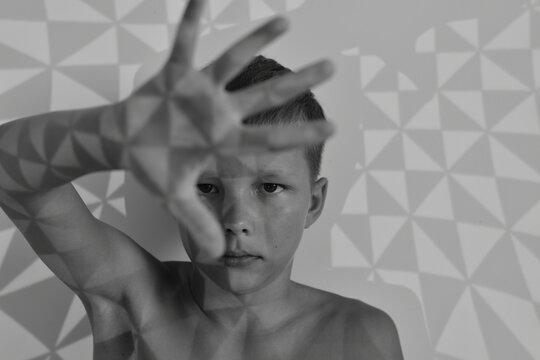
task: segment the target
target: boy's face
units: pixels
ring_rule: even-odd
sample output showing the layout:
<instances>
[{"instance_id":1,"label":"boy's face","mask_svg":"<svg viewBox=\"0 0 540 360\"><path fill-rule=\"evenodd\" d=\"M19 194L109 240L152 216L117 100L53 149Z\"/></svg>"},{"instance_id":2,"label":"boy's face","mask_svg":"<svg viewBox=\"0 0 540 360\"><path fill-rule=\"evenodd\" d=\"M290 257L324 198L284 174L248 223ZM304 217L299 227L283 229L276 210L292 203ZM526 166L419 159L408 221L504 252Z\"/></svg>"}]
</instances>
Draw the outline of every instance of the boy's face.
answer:
<instances>
[{"instance_id":1,"label":"boy's face","mask_svg":"<svg viewBox=\"0 0 540 360\"><path fill-rule=\"evenodd\" d=\"M189 235L186 231L180 228L183 243L189 256L199 269L223 289L238 294L246 294L264 287L282 274L288 278L290 274L284 274L285 270L290 272L293 256L300 242L304 229L310 226L319 216L323 208L326 192L327 180L322 178L313 183L303 149L284 152L234 157L222 157L208 165L199 179L198 186L199 195L219 220L225 232L226 252L222 257L210 263L201 264L196 261L202 249Z\"/></svg>"}]
</instances>

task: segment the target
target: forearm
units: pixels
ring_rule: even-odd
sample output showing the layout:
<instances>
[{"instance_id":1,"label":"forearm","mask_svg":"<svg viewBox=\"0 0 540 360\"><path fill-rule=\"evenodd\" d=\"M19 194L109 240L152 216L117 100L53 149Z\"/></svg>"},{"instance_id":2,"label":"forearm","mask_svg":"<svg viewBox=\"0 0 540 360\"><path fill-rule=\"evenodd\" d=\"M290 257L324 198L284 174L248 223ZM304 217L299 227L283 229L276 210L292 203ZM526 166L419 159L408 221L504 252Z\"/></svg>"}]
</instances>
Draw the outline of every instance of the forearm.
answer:
<instances>
[{"instance_id":1,"label":"forearm","mask_svg":"<svg viewBox=\"0 0 540 360\"><path fill-rule=\"evenodd\" d=\"M125 168L125 143L123 133L124 120L122 103L94 108L47 113L13 121L0 126L0 190L14 192L33 192L59 186L86 174L99 171Z\"/></svg>"}]
</instances>

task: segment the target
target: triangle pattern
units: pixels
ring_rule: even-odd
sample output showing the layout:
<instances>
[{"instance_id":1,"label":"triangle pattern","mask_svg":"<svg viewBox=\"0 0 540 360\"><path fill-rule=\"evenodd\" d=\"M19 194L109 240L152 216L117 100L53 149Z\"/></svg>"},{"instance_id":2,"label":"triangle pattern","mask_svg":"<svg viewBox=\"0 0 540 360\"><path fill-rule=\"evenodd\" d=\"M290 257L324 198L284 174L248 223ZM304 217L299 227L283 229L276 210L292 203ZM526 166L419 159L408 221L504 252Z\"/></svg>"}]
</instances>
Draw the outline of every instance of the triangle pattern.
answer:
<instances>
[{"instance_id":1,"label":"triangle pattern","mask_svg":"<svg viewBox=\"0 0 540 360\"><path fill-rule=\"evenodd\" d=\"M49 64L50 60L47 22L28 22L20 21L0 20L0 44L3 44L37 60L44 64ZM17 33L17 37L13 35Z\"/></svg>"},{"instance_id":2,"label":"triangle pattern","mask_svg":"<svg viewBox=\"0 0 540 360\"><path fill-rule=\"evenodd\" d=\"M406 173L407 195L408 193L410 211L415 212L418 206L425 200L427 196L439 182L443 176L443 173L439 172L420 171L408 170Z\"/></svg>"},{"instance_id":3,"label":"triangle pattern","mask_svg":"<svg viewBox=\"0 0 540 360\"><path fill-rule=\"evenodd\" d=\"M511 295L484 287L476 286L475 288L483 299L494 311L507 327L517 338L528 351L533 358L540 358L540 344L538 341L538 335L540 328L540 322L535 312L533 305L529 302Z\"/></svg>"},{"instance_id":4,"label":"triangle pattern","mask_svg":"<svg viewBox=\"0 0 540 360\"><path fill-rule=\"evenodd\" d=\"M84 23L62 22L52 22L48 24L49 28L50 47L51 55L51 61L56 64L72 55L88 44L102 35L110 28L110 24L94 23Z\"/></svg>"},{"instance_id":5,"label":"triangle pattern","mask_svg":"<svg viewBox=\"0 0 540 360\"><path fill-rule=\"evenodd\" d=\"M454 53L461 52L472 51L476 50L475 46L473 45L459 34L458 34L451 28L447 26L437 27L436 38L437 40L436 44L438 53Z\"/></svg>"},{"instance_id":6,"label":"triangle pattern","mask_svg":"<svg viewBox=\"0 0 540 360\"><path fill-rule=\"evenodd\" d=\"M373 55L368 56L361 56L360 58L361 86L364 90L370 83L381 71L385 66L385 64L380 57Z\"/></svg>"},{"instance_id":7,"label":"triangle pattern","mask_svg":"<svg viewBox=\"0 0 540 360\"><path fill-rule=\"evenodd\" d=\"M79 83L57 71L54 71L53 78L51 101L51 109L52 111L76 108L93 107L110 103L103 97Z\"/></svg>"},{"instance_id":8,"label":"triangle pattern","mask_svg":"<svg viewBox=\"0 0 540 360\"><path fill-rule=\"evenodd\" d=\"M90 6L103 15L110 19L115 19L115 5L114 1L108 0L79 0L85 2L86 4Z\"/></svg>"},{"instance_id":9,"label":"triangle pattern","mask_svg":"<svg viewBox=\"0 0 540 360\"><path fill-rule=\"evenodd\" d=\"M34 77L38 74L44 70L41 68L33 69L8 69L6 70L0 69L0 96L5 92L16 87Z\"/></svg>"},{"instance_id":10,"label":"triangle pattern","mask_svg":"<svg viewBox=\"0 0 540 360\"><path fill-rule=\"evenodd\" d=\"M540 214L540 202L537 202L532 208L517 221L513 228L515 230L536 236L540 236L540 228L539 224Z\"/></svg>"},{"instance_id":11,"label":"triangle pattern","mask_svg":"<svg viewBox=\"0 0 540 360\"><path fill-rule=\"evenodd\" d=\"M496 180L492 177L488 177L471 175L465 175L453 174L452 178L458 182L462 187L468 191L470 195L476 199L479 203L502 223L504 224L505 220Z\"/></svg>"},{"instance_id":12,"label":"triangle pattern","mask_svg":"<svg viewBox=\"0 0 540 360\"><path fill-rule=\"evenodd\" d=\"M366 176L367 192L367 197L369 213L373 215L402 215L406 214L406 210L380 185L376 179L371 176Z\"/></svg>"},{"instance_id":13,"label":"triangle pattern","mask_svg":"<svg viewBox=\"0 0 540 360\"><path fill-rule=\"evenodd\" d=\"M437 351L453 356L460 359L481 360L489 360L489 356L471 295L470 290L466 289L458 302L447 323L436 346Z\"/></svg>"},{"instance_id":14,"label":"triangle pattern","mask_svg":"<svg viewBox=\"0 0 540 360\"><path fill-rule=\"evenodd\" d=\"M19 51L7 46L0 43L0 53L3 55L0 58L0 68L8 69L13 68L29 68L43 66L43 63L35 59L24 54Z\"/></svg>"},{"instance_id":15,"label":"triangle pattern","mask_svg":"<svg viewBox=\"0 0 540 360\"><path fill-rule=\"evenodd\" d=\"M531 49L522 49L520 50L504 50L484 51L482 56L488 58L498 65L502 69L528 88L534 88L533 60L533 56L531 56Z\"/></svg>"},{"instance_id":16,"label":"triangle pattern","mask_svg":"<svg viewBox=\"0 0 540 360\"><path fill-rule=\"evenodd\" d=\"M524 12L522 15L513 21L487 44L483 49L490 50L527 49L531 47L530 30L530 16L528 12Z\"/></svg>"},{"instance_id":17,"label":"triangle pattern","mask_svg":"<svg viewBox=\"0 0 540 360\"><path fill-rule=\"evenodd\" d=\"M439 95L434 95L434 97L429 100L411 119L405 126L406 129L441 129L439 99Z\"/></svg>"},{"instance_id":18,"label":"triangle pattern","mask_svg":"<svg viewBox=\"0 0 540 360\"><path fill-rule=\"evenodd\" d=\"M74 54L61 62L60 65L65 66L73 65L77 66L84 65L104 65L117 64L119 63L118 42L118 38L116 28L112 27L110 29L89 43Z\"/></svg>"},{"instance_id":19,"label":"triangle pattern","mask_svg":"<svg viewBox=\"0 0 540 360\"><path fill-rule=\"evenodd\" d=\"M485 110L487 127L492 130L503 118L508 117L511 112L521 105L530 96L530 92L502 91L484 91L484 100L487 105ZM506 127L510 130L511 126Z\"/></svg>"},{"instance_id":20,"label":"triangle pattern","mask_svg":"<svg viewBox=\"0 0 540 360\"><path fill-rule=\"evenodd\" d=\"M446 164L447 168L450 168L478 141L482 134L481 132L452 131L442 131L443 139L445 151L445 156Z\"/></svg>"},{"instance_id":21,"label":"triangle pattern","mask_svg":"<svg viewBox=\"0 0 540 360\"><path fill-rule=\"evenodd\" d=\"M331 246L332 266L337 267L370 267L370 264L353 243L351 239L343 232L339 226L333 225L331 232Z\"/></svg>"},{"instance_id":22,"label":"triangle pattern","mask_svg":"<svg viewBox=\"0 0 540 360\"><path fill-rule=\"evenodd\" d=\"M417 273L419 270L417 256L415 248L414 239L411 223L408 220L400 229L386 249L374 265L378 269L382 269L397 270L405 272L413 272ZM375 242L377 239L373 239Z\"/></svg>"},{"instance_id":23,"label":"triangle pattern","mask_svg":"<svg viewBox=\"0 0 540 360\"><path fill-rule=\"evenodd\" d=\"M25 288L0 297L0 308L24 327L44 344L50 348L54 347L67 309L73 296L71 292L57 278L52 278L32 285ZM35 313L27 310L30 309L36 309L37 303L41 309L49 309L45 312L41 311ZM55 293L55 297L50 295Z\"/></svg>"},{"instance_id":24,"label":"triangle pattern","mask_svg":"<svg viewBox=\"0 0 540 360\"><path fill-rule=\"evenodd\" d=\"M410 136L404 135L403 137L403 141L405 160L405 167L407 171L413 170L422 171L442 171L442 167L438 163L434 161L432 157L428 155L428 153L418 146L415 141L411 140Z\"/></svg>"},{"instance_id":25,"label":"triangle pattern","mask_svg":"<svg viewBox=\"0 0 540 360\"><path fill-rule=\"evenodd\" d=\"M93 351L93 341L91 336L89 336L67 346L57 350L58 355L62 357L59 359L80 359L82 354L91 354ZM90 360L90 358L87 359Z\"/></svg>"},{"instance_id":26,"label":"triangle pattern","mask_svg":"<svg viewBox=\"0 0 540 360\"><path fill-rule=\"evenodd\" d=\"M40 259L36 259L36 260L7 285L0 292L0 296L19 290L31 285L50 278L54 276L54 275L51 271Z\"/></svg>"},{"instance_id":27,"label":"triangle pattern","mask_svg":"<svg viewBox=\"0 0 540 360\"><path fill-rule=\"evenodd\" d=\"M396 92L369 92L365 95L372 103L376 105L378 109L388 117L396 126L400 125L399 99L398 93Z\"/></svg>"},{"instance_id":28,"label":"triangle pattern","mask_svg":"<svg viewBox=\"0 0 540 360\"><path fill-rule=\"evenodd\" d=\"M441 89L447 91L477 91L483 89L480 67L480 57L478 53L473 53L469 60L462 65L442 86ZM452 63L447 66L451 67Z\"/></svg>"},{"instance_id":29,"label":"triangle pattern","mask_svg":"<svg viewBox=\"0 0 540 360\"><path fill-rule=\"evenodd\" d=\"M136 8L141 5L141 3L145 0L115 0L115 12L118 20L122 20L124 17ZM178 3L180 2L176 1L174 2Z\"/></svg>"},{"instance_id":30,"label":"triangle pattern","mask_svg":"<svg viewBox=\"0 0 540 360\"><path fill-rule=\"evenodd\" d=\"M8 359L29 359L40 355L44 353L48 353L49 349L41 342L16 321L5 313L0 310L0 333L2 336L2 356ZM25 346L20 346L22 342Z\"/></svg>"},{"instance_id":31,"label":"triangle pattern","mask_svg":"<svg viewBox=\"0 0 540 360\"><path fill-rule=\"evenodd\" d=\"M366 165L370 165L373 161L383 150L390 143L392 139L396 137L397 131L393 130L364 130L365 161Z\"/></svg>"},{"instance_id":32,"label":"triangle pattern","mask_svg":"<svg viewBox=\"0 0 540 360\"><path fill-rule=\"evenodd\" d=\"M408 210L409 208L408 204L407 191L407 187L405 173L402 171L370 171L369 173L371 176L403 209Z\"/></svg>"},{"instance_id":33,"label":"triangle pattern","mask_svg":"<svg viewBox=\"0 0 540 360\"><path fill-rule=\"evenodd\" d=\"M449 220L454 219L452 204L447 178L444 176L425 199L418 207L414 214L416 216L421 216L431 218L444 219Z\"/></svg>"},{"instance_id":34,"label":"triangle pattern","mask_svg":"<svg viewBox=\"0 0 540 360\"><path fill-rule=\"evenodd\" d=\"M0 265L0 289L2 289L20 274L35 261L36 255L30 249L28 244L22 235L20 231L16 231L13 236L4 257L4 259Z\"/></svg>"},{"instance_id":35,"label":"triangle pattern","mask_svg":"<svg viewBox=\"0 0 540 360\"><path fill-rule=\"evenodd\" d=\"M158 0L154 1L143 1L137 6L128 14L123 18L123 22L127 23L148 24L166 24L168 21L167 10L167 6L166 1L162 0ZM176 22L178 22L180 18L176 18ZM120 17L119 13L117 17Z\"/></svg>"},{"instance_id":36,"label":"triangle pattern","mask_svg":"<svg viewBox=\"0 0 540 360\"><path fill-rule=\"evenodd\" d=\"M454 179L450 177L449 186L450 184L451 197L455 212L455 220L471 223L477 223L497 227L503 227L502 222L492 215L492 213L488 210L460 184Z\"/></svg>"},{"instance_id":37,"label":"triangle pattern","mask_svg":"<svg viewBox=\"0 0 540 360\"><path fill-rule=\"evenodd\" d=\"M527 91L528 87L494 62L486 56L481 56L481 67L483 90L490 90L494 91L498 90L521 91Z\"/></svg>"},{"instance_id":38,"label":"triangle pattern","mask_svg":"<svg viewBox=\"0 0 540 360\"><path fill-rule=\"evenodd\" d=\"M441 127L446 131L472 131L485 130L482 126L475 121L455 104L444 96L440 96L439 101L440 106L441 122Z\"/></svg>"},{"instance_id":39,"label":"triangle pattern","mask_svg":"<svg viewBox=\"0 0 540 360\"><path fill-rule=\"evenodd\" d=\"M533 50L533 66L534 78L535 88L538 89L540 88L540 49L537 49Z\"/></svg>"},{"instance_id":40,"label":"triangle pattern","mask_svg":"<svg viewBox=\"0 0 540 360\"><path fill-rule=\"evenodd\" d=\"M413 140L415 144L419 146L423 150L425 154L435 161L438 166L437 169L441 169L445 164L445 160L444 147L442 135L440 131L434 130L407 130L405 134L404 138L407 137Z\"/></svg>"},{"instance_id":41,"label":"triangle pattern","mask_svg":"<svg viewBox=\"0 0 540 360\"><path fill-rule=\"evenodd\" d=\"M492 136L505 146L526 163L538 172L540 172L540 157L536 155L540 153L540 145L539 136L536 135L526 134L495 133Z\"/></svg>"},{"instance_id":42,"label":"triangle pattern","mask_svg":"<svg viewBox=\"0 0 540 360\"><path fill-rule=\"evenodd\" d=\"M459 279L463 279L463 276L441 250L433 242L425 232L417 225L413 223L413 230L419 269L422 273L426 273L430 274Z\"/></svg>"},{"instance_id":43,"label":"triangle pattern","mask_svg":"<svg viewBox=\"0 0 540 360\"><path fill-rule=\"evenodd\" d=\"M478 267L501 238L503 234L503 230L490 227L481 226L474 224L458 223L459 240L463 251L463 257L465 261L468 276L470 277L474 274Z\"/></svg>"},{"instance_id":44,"label":"triangle pattern","mask_svg":"<svg viewBox=\"0 0 540 360\"><path fill-rule=\"evenodd\" d=\"M419 89L418 88L414 82L408 77L404 74L402 73L398 73L398 89L400 92L403 91L416 91Z\"/></svg>"},{"instance_id":45,"label":"triangle pattern","mask_svg":"<svg viewBox=\"0 0 540 360\"><path fill-rule=\"evenodd\" d=\"M502 177L519 180L528 181L540 182L540 173L534 169L517 156L505 146L503 145L492 137L490 137L490 146L493 156L493 162L495 174L498 177Z\"/></svg>"},{"instance_id":46,"label":"triangle pattern","mask_svg":"<svg viewBox=\"0 0 540 360\"><path fill-rule=\"evenodd\" d=\"M509 235L504 235L495 245L485 258L483 262L479 265L477 270L473 275L472 280L478 285L487 287L519 297L529 299L530 295L528 288L521 274L522 271L518 261L517 255ZM504 262L504 267L499 266Z\"/></svg>"},{"instance_id":47,"label":"triangle pattern","mask_svg":"<svg viewBox=\"0 0 540 360\"><path fill-rule=\"evenodd\" d=\"M492 153L490 148L489 137L484 135L457 161L451 169L454 172L456 172L474 175L493 176L494 172Z\"/></svg>"},{"instance_id":48,"label":"triangle pattern","mask_svg":"<svg viewBox=\"0 0 540 360\"><path fill-rule=\"evenodd\" d=\"M445 328L449 318L452 314L465 289L465 283L461 280L424 273L420 273L421 289L421 293L423 298L424 308L430 336L433 343L437 343L440 339L442 333Z\"/></svg>"},{"instance_id":49,"label":"triangle pattern","mask_svg":"<svg viewBox=\"0 0 540 360\"><path fill-rule=\"evenodd\" d=\"M497 124L491 129L494 131L512 133L519 133L540 135L540 122L536 105L536 101L534 95L531 95L516 107Z\"/></svg>"},{"instance_id":50,"label":"triangle pattern","mask_svg":"<svg viewBox=\"0 0 540 360\"><path fill-rule=\"evenodd\" d=\"M368 240L371 238L371 234L369 218L367 215L345 215L340 217L337 223L341 230L346 234L349 239L364 239L366 240L356 241L354 245L371 265L373 262L373 243L375 242Z\"/></svg>"},{"instance_id":51,"label":"triangle pattern","mask_svg":"<svg viewBox=\"0 0 540 360\"><path fill-rule=\"evenodd\" d=\"M449 100L471 119L475 121L481 128L485 128L485 124L484 105L483 96L482 92L474 91L462 91L456 92L444 91L443 95Z\"/></svg>"},{"instance_id":52,"label":"triangle pattern","mask_svg":"<svg viewBox=\"0 0 540 360\"><path fill-rule=\"evenodd\" d=\"M478 19L469 19L467 20L457 21L449 23L448 26L450 28L473 46L478 47L479 41L478 23Z\"/></svg>"},{"instance_id":53,"label":"triangle pattern","mask_svg":"<svg viewBox=\"0 0 540 360\"><path fill-rule=\"evenodd\" d=\"M490 353L490 360L501 360L512 359L534 360L533 358L518 340L508 327L502 321L500 317L475 289L472 293L478 315L485 340L488 345Z\"/></svg>"},{"instance_id":54,"label":"triangle pattern","mask_svg":"<svg viewBox=\"0 0 540 360\"><path fill-rule=\"evenodd\" d=\"M379 275L382 280L375 278L375 281L382 282L395 285L406 288L412 291L422 305L422 301L423 297L421 286L419 278L419 274L415 272L403 271L387 270L377 269L374 275Z\"/></svg>"},{"instance_id":55,"label":"triangle pattern","mask_svg":"<svg viewBox=\"0 0 540 360\"><path fill-rule=\"evenodd\" d=\"M78 0L45 0L45 4L49 21L60 22L74 22L97 23L102 23L110 21L105 17L87 4Z\"/></svg>"},{"instance_id":56,"label":"triangle pattern","mask_svg":"<svg viewBox=\"0 0 540 360\"><path fill-rule=\"evenodd\" d=\"M529 211L533 208L540 198L540 183L502 178L497 178L499 192L508 226L513 228L518 220L519 221Z\"/></svg>"},{"instance_id":57,"label":"triangle pattern","mask_svg":"<svg viewBox=\"0 0 540 360\"><path fill-rule=\"evenodd\" d=\"M403 150L403 137L398 135L393 137L389 144L382 149L382 150L372 162L373 163L369 164L370 168L375 169L383 170L384 169L388 170L405 169L405 162ZM367 137L363 139L367 141Z\"/></svg>"},{"instance_id":58,"label":"triangle pattern","mask_svg":"<svg viewBox=\"0 0 540 360\"><path fill-rule=\"evenodd\" d=\"M119 89L118 85L119 73L119 67L116 65L99 65L95 66L78 66L62 67L58 68L58 71L97 94L111 102L116 102L119 98Z\"/></svg>"},{"instance_id":59,"label":"triangle pattern","mask_svg":"<svg viewBox=\"0 0 540 360\"><path fill-rule=\"evenodd\" d=\"M165 51L169 49L168 33L168 29L167 25L163 24L125 24L121 26L142 42L146 44L148 47L156 52L160 52Z\"/></svg>"},{"instance_id":60,"label":"triangle pattern","mask_svg":"<svg viewBox=\"0 0 540 360\"><path fill-rule=\"evenodd\" d=\"M475 53L473 52L464 52L462 53L459 52L455 53L437 53L437 74L438 84L440 88L442 86L450 79L469 61L474 57Z\"/></svg>"},{"instance_id":61,"label":"triangle pattern","mask_svg":"<svg viewBox=\"0 0 540 360\"><path fill-rule=\"evenodd\" d=\"M540 283L538 280L538 274L540 274L540 257L532 253L528 248L523 245L517 240L513 238L514 245L518 259L522 269L522 273L526 282L531 295L532 300L540 305Z\"/></svg>"},{"instance_id":62,"label":"triangle pattern","mask_svg":"<svg viewBox=\"0 0 540 360\"><path fill-rule=\"evenodd\" d=\"M350 189L348 195L345 200L344 206L342 212L344 214L350 214L354 215L367 214L368 211L367 206L367 201L366 180L365 175L362 174L356 181Z\"/></svg>"},{"instance_id":63,"label":"triangle pattern","mask_svg":"<svg viewBox=\"0 0 540 360\"><path fill-rule=\"evenodd\" d=\"M80 299L75 295L72 300L71 304L67 313L61 330L59 334L58 338L61 342L77 325L80 321L86 317L86 312L82 303Z\"/></svg>"},{"instance_id":64,"label":"triangle pattern","mask_svg":"<svg viewBox=\"0 0 540 360\"><path fill-rule=\"evenodd\" d=\"M415 49L417 53L434 53L436 50L435 29L431 28L425 32L420 35L416 40Z\"/></svg>"},{"instance_id":65,"label":"triangle pattern","mask_svg":"<svg viewBox=\"0 0 540 360\"><path fill-rule=\"evenodd\" d=\"M404 224L405 224L406 218L402 216L369 216L369 221L371 233L370 237L372 241L374 261L378 261L382 254L383 254Z\"/></svg>"},{"instance_id":66,"label":"triangle pattern","mask_svg":"<svg viewBox=\"0 0 540 360\"><path fill-rule=\"evenodd\" d=\"M447 220L423 218L418 218L414 218L414 224L420 228L429 238L443 253L446 257L459 272L463 278L466 273L465 264L463 258L463 252L458 240L456 240L459 236L456 222L452 220Z\"/></svg>"}]
</instances>

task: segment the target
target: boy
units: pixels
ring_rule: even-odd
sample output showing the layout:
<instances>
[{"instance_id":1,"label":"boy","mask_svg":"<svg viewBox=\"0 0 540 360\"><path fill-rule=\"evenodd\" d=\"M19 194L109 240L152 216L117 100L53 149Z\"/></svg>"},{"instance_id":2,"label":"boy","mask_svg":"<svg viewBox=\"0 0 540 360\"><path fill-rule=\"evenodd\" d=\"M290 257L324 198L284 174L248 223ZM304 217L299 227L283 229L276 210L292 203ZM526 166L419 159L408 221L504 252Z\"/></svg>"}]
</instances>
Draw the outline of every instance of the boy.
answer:
<instances>
[{"instance_id":1,"label":"boy","mask_svg":"<svg viewBox=\"0 0 540 360\"><path fill-rule=\"evenodd\" d=\"M51 270L78 295L87 310L94 334L94 359L402 359L398 337L391 319L383 312L360 302L301 285L290 281L293 256L304 230L317 220L325 201L327 179L317 178L322 148L320 144L331 134L329 123L305 121L324 117L310 92L272 112L262 112L285 102L331 75L328 63L318 63L296 73L274 77L286 71L271 61L258 56L242 74L236 76L258 50L285 30L283 18L271 21L241 40L199 73L190 66L203 1L190 0L169 60L161 72L121 103L93 109L52 113L23 119L0 126L0 205ZM180 222L182 240L192 263L160 262L115 228L92 217L70 182L90 172L126 168L163 203ZM240 126L245 117L247 122L268 124L272 126Z\"/></svg>"}]
</instances>

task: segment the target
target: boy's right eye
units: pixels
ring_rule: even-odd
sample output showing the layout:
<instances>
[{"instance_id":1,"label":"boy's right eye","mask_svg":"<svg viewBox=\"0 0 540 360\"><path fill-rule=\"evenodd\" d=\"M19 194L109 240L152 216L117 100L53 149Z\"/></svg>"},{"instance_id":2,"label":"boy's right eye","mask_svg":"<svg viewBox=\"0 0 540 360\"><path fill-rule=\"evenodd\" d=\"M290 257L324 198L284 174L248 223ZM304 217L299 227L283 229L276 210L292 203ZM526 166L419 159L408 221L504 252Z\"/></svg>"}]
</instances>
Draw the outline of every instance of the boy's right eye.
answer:
<instances>
[{"instance_id":1,"label":"boy's right eye","mask_svg":"<svg viewBox=\"0 0 540 360\"><path fill-rule=\"evenodd\" d=\"M217 192L217 188L214 185L210 184L197 184L197 187L200 193L207 194L211 193L215 193Z\"/></svg>"}]
</instances>

